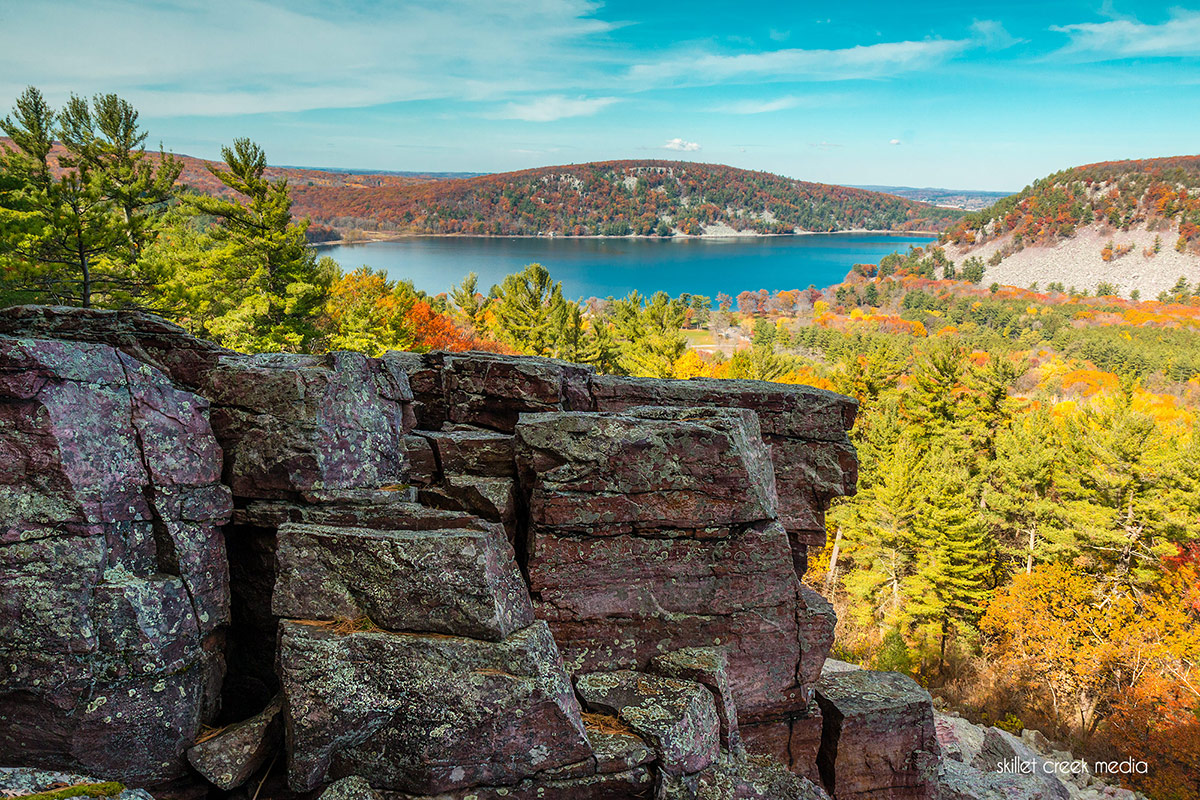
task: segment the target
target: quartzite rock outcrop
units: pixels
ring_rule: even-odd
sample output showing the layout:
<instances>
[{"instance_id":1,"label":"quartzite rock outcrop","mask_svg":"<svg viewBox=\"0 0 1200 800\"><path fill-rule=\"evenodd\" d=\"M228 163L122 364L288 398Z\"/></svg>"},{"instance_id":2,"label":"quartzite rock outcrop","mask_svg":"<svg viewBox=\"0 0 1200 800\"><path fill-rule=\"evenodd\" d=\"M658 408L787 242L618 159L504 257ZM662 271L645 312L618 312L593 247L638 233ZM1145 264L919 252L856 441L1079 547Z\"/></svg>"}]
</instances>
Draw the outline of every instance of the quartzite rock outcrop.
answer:
<instances>
[{"instance_id":1,"label":"quartzite rock outcrop","mask_svg":"<svg viewBox=\"0 0 1200 800\"><path fill-rule=\"evenodd\" d=\"M751 382L669 381L609 377L560 361L489 354L240 355L201 341L162 320L133 313L22 306L0 311L0 633L0 753L15 764L71 769L146 785L183 776L190 761L212 784L229 788L261 775L277 746L292 790L269 778L274 790L399 798L818 798L821 777L836 797L918 796L932 785L909 773L923 764L929 737L916 686L871 676L840 695L820 677L835 621L828 602L800 583L809 548L823 542L823 509L830 497L854 491L856 463L847 435L854 402L818 389ZM886 732L888 769L874 776L869 755ZM796 776L742 750L778 754ZM196 742L202 723L235 723ZM871 705L883 691L905 700Z\"/></svg>"},{"instance_id":2,"label":"quartzite rock outcrop","mask_svg":"<svg viewBox=\"0 0 1200 800\"><path fill-rule=\"evenodd\" d=\"M228 569L220 527L230 513L230 492L220 483L221 452L208 421L208 401L173 385L163 372L104 344L0 337L0 751L10 763L105 775L143 783L175 778L186 771L184 752L214 713L223 672L223 631L229 618Z\"/></svg>"}]
</instances>

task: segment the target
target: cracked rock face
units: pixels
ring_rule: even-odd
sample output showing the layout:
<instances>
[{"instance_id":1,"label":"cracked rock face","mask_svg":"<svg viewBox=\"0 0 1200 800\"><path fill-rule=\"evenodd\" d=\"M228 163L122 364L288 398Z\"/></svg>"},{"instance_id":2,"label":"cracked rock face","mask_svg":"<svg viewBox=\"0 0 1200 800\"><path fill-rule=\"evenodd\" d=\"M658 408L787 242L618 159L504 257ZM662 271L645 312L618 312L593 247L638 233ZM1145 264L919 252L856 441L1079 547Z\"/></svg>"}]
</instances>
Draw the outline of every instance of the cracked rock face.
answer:
<instances>
[{"instance_id":1,"label":"cracked rock face","mask_svg":"<svg viewBox=\"0 0 1200 800\"><path fill-rule=\"evenodd\" d=\"M0 337L0 752L22 752L26 764L102 774L131 783L170 779L185 771L183 752L201 725L212 716L223 669L220 641L229 618L228 569L219 527L230 515L230 492L219 483L221 452L209 424L207 401L175 387L160 371L102 344Z\"/></svg>"},{"instance_id":2,"label":"cracked rock face","mask_svg":"<svg viewBox=\"0 0 1200 800\"><path fill-rule=\"evenodd\" d=\"M279 659L286 709L289 782L296 791L307 791L327 781L354 774L368 775L374 787L429 795L477 785L506 784L591 757L577 703L546 624L538 622L497 643L459 637L379 632L340 633L319 625L285 621L281 624Z\"/></svg>"},{"instance_id":3,"label":"cracked rock face","mask_svg":"<svg viewBox=\"0 0 1200 800\"><path fill-rule=\"evenodd\" d=\"M623 670L614 672L587 673L576 678L576 689L591 711L615 716L648 742L658 755L660 771L672 776L695 774L712 764L719 752L719 719L714 699L710 691L698 683Z\"/></svg>"},{"instance_id":4,"label":"cracked rock face","mask_svg":"<svg viewBox=\"0 0 1200 800\"><path fill-rule=\"evenodd\" d=\"M656 529L721 527L775 518L777 507L773 470L753 412L737 409L687 409L642 407L617 415L586 413L532 414L523 416L517 427L519 463L523 473L530 476L530 526L599 536Z\"/></svg>"},{"instance_id":5,"label":"cracked rock face","mask_svg":"<svg viewBox=\"0 0 1200 800\"><path fill-rule=\"evenodd\" d=\"M446 529L427 531L379 530L286 523L279 528L276 561L278 573L272 604L273 613L281 617L323 620L368 618L375 625L393 631L433 632L498 641L533 623L533 609L507 539L493 531Z\"/></svg>"},{"instance_id":6,"label":"cracked rock face","mask_svg":"<svg viewBox=\"0 0 1200 800\"><path fill-rule=\"evenodd\" d=\"M549 622L570 669L577 671L646 667L653 657L685 647L724 647L728 655L728 687L740 711L753 718L805 708L827 647L827 616L801 593L788 534L778 521L773 468L753 413L739 408L637 408L619 413L525 414L517 426L517 465L529 497L528 572L536 614Z\"/></svg>"},{"instance_id":7,"label":"cracked rock face","mask_svg":"<svg viewBox=\"0 0 1200 800\"><path fill-rule=\"evenodd\" d=\"M200 391L213 402L213 425L226 451L226 478L237 497L273 499L307 496L317 499L338 491L376 489L402 483L406 477L404 436L414 423L408 403L413 399L406 374L383 361L359 354L338 352L324 356L269 354L224 357L202 376Z\"/></svg>"}]
</instances>

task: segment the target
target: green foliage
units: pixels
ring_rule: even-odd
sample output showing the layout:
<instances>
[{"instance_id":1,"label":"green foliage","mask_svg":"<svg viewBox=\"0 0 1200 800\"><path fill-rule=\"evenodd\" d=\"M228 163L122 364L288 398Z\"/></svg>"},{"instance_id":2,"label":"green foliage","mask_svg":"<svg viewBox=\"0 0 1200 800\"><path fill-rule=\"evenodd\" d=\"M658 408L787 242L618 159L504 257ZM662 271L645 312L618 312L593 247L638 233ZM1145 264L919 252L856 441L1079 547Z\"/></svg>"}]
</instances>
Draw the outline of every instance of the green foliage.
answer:
<instances>
[{"instance_id":1,"label":"green foliage","mask_svg":"<svg viewBox=\"0 0 1200 800\"><path fill-rule=\"evenodd\" d=\"M143 149L146 133L139 128L137 111L115 95L98 95L90 102L72 95L62 112L56 114L36 88L30 87L17 100L12 114L0 121L0 128L13 140L15 148L4 147L0 160L0 264L0 294L9 301L121 306L138 304L152 282L137 263L142 250L151 239L182 166L164 153L152 164ZM61 140L63 151L54 159L54 138Z\"/></svg>"},{"instance_id":2,"label":"green foliage","mask_svg":"<svg viewBox=\"0 0 1200 800\"><path fill-rule=\"evenodd\" d=\"M912 676L916 665L916 660L899 628L892 628L884 636L870 663L870 669L885 671L893 671Z\"/></svg>"},{"instance_id":3,"label":"green foliage","mask_svg":"<svg viewBox=\"0 0 1200 800\"><path fill-rule=\"evenodd\" d=\"M522 352L541 356L552 355L557 349L564 318L566 302L563 298L560 282L554 282L543 265L535 263L527 266L523 272L507 276L501 284L492 290L496 300L494 329L499 340Z\"/></svg>"},{"instance_id":4,"label":"green foliage","mask_svg":"<svg viewBox=\"0 0 1200 800\"><path fill-rule=\"evenodd\" d=\"M964 261L961 271L961 275L962 279L971 283L978 284L982 282L985 274L985 267L981 259L977 257L970 257Z\"/></svg>"},{"instance_id":5,"label":"green foliage","mask_svg":"<svg viewBox=\"0 0 1200 800\"><path fill-rule=\"evenodd\" d=\"M686 340L681 332L687 309L679 299L673 300L662 292L655 293L648 301L635 291L625 298L615 301L609 315L612 323L614 336L620 343L618 366L626 374L660 378L672 376L675 362L686 350Z\"/></svg>"},{"instance_id":6,"label":"green foliage","mask_svg":"<svg viewBox=\"0 0 1200 800\"><path fill-rule=\"evenodd\" d=\"M331 258L318 259L305 240L306 221L294 222L286 179L271 182L264 177L266 158L262 148L247 139L236 139L233 147L222 147L224 167L209 167L213 175L236 194L236 199L199 195L184 195L182 213L173 217L174 229L157 239L146 259L161 276L158 307L165 312L186 318L192 326L231 348L247 352L289 351L304 352L314 348L319 333L318 324L332 284L340 272Z\"/></svg>"}]
</instances>

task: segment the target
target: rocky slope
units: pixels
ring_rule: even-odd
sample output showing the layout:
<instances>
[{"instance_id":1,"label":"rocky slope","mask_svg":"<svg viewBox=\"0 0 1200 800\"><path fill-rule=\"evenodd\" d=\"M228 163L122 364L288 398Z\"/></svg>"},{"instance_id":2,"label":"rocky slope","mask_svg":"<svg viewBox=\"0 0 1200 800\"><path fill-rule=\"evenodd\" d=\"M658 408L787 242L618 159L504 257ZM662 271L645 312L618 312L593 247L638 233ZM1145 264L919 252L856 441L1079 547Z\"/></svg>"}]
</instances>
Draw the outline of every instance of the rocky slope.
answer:
<instances>
[{"instance_id":1,"label":"rocky slope","mask_svg":"<svg viewBox=\"0 0 1200 800\"><path fill-rule=\"evenodd\" d=\"M857 461L845 434L856 412L852 400L812 388L751 382L659 381L593 375L587 368L548 360L483 354L245 355L225 351L150 316L74 309L23 307L0 310L0 767L0 786L43 788L51 780L100 778L148 788L155 797L408 798L884 798L992 797L988 764L944 755L929 694L901 674L824 670L835 621L829 603L801 583L809 548L820 543L827 500L854 490ZM1002 784L1004 797L1060 796L1018 776Z\"/></svg>"},{"instance_id":2,"label":"rocky slope","mask_svg":"<svg viewBox=\"0 0 1200 800\"><path fill-rule=\"evenodd\" d=\"M1051 281L1093 293L1101 282L1113 284L1124 296L1137 289L1146 300L1173 286L1181 275L1193 283L1200 279L1200 156L1097 163L1069 169L1044 178L1014 195L965 217L941 236L949 257L957 262L976 256L987 264L984 281L1024 287L1037 283L1044 289Z\"/></svg>"}]
</instances>

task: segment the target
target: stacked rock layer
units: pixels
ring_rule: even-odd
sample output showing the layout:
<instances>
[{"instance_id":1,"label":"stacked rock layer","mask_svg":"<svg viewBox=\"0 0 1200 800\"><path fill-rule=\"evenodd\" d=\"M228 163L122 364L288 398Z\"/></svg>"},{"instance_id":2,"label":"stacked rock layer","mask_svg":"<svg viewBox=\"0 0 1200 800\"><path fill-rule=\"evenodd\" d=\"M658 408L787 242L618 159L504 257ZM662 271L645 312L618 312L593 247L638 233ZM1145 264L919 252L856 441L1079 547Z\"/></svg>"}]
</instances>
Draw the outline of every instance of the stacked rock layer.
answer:
<instances>
[{"instance_id":1,"label":"stacked rock layer","mask_svg":"<svg viewBox=\"0 0 1200 800\"><path fill-rule=\"evenodd\" d=\"M900 675L821 676L836 622L830 604L801 582L810 548L821 546L828 499L854 491L856 459L846 434L855 414L853 400L811 388L751 382L666 381L600 376L577 364L489 354L241 355L196 339L159 319L131 313L21 306L0 311L0 763L65 770L146 785L181 786L200 777L225 793L284 766L272 796L634 798L926 797L935 793L937 752L928 695Z\"/></svg>"}]
</instances>

